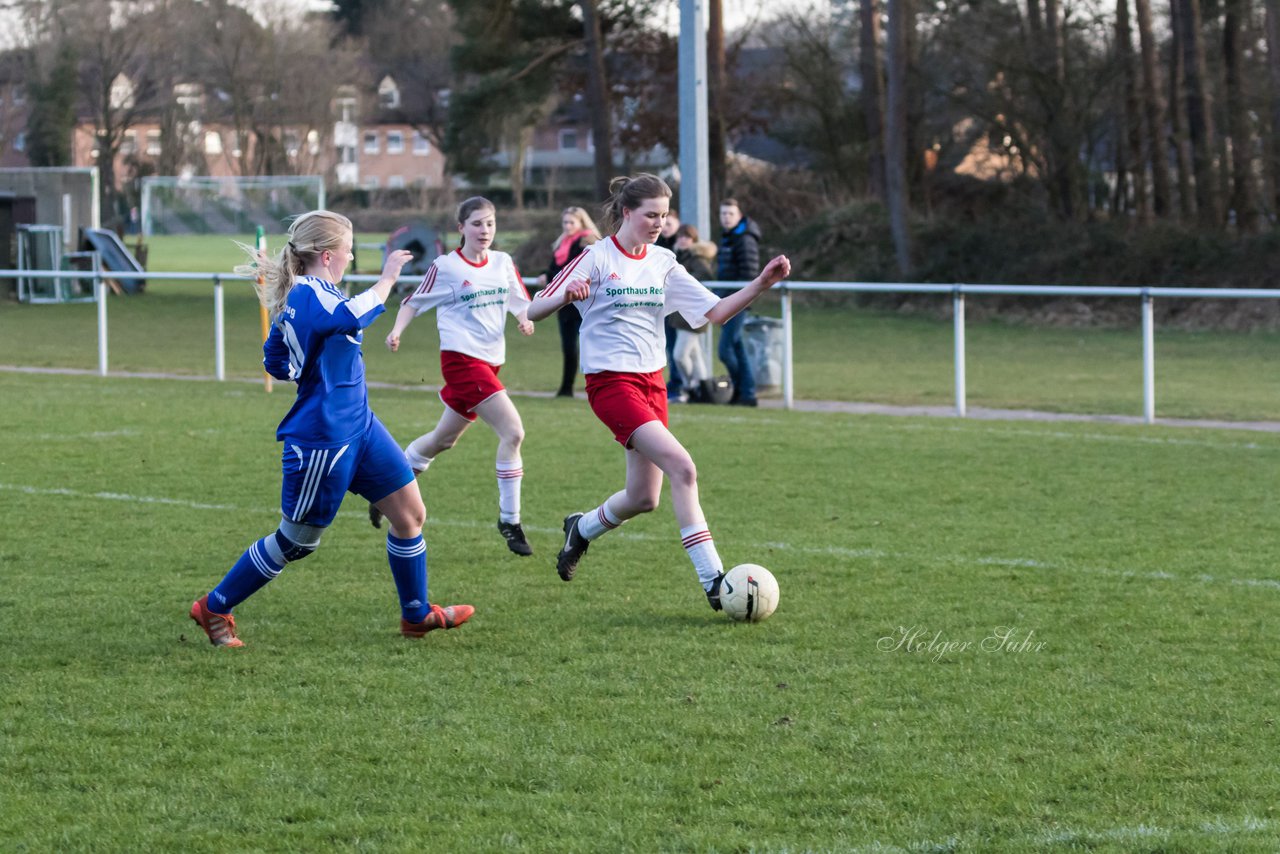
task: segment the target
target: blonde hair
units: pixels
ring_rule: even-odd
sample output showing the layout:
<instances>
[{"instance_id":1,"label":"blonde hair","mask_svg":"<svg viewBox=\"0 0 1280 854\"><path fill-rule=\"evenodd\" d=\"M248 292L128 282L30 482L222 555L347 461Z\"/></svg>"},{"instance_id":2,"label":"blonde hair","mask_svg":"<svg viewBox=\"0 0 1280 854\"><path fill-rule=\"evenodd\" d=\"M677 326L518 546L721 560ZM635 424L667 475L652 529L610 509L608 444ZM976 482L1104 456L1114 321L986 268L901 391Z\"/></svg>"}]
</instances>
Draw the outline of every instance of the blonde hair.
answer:
<instances>
[{"instance_id":1,"label":"blonde hair","mask_svg":"<svg viewBox=\"0 0 1280 854\"><path fill-rule=\"evenodd\" d=\"M611 195L602 208L604 221L609 231L616 231L623 223L623 210L637 210L646 200L660 198L669 198L673 195L670 187L659 177L650 173L640 173L633 177L615 177L610 183L609 188Z\"/></svg>"},{"instance_id":2,"label":"blonde hair","mask_svg":"<svg viewBox=\"0 0 1280 854\"><path fill-rule=\"evenodd\" d=\"M601 239L601 235L595 223L589 214L583 207L571 206L563 210L561 216L573 216L578 222L581 230L585 230L589 232L593 239L597 241ZM552 250L557 249L563 240L569 236L562 233L552 242Z\"/></svg>"},{"instance_id":3,"label":"blonde hair","mask_svg":"<svg viewBox=\"0 0 1280 854\"><path fill-rule=\"evenodd\" d=\"M344 240L353 234L352 222L340 214L323 210L315 210L300 215L293 220L288 231L289 239L274 258L243 243L236 242L249 256L252 263L237 265L234 270L235 274L258 280L256 285L259 300L273 319L285 303L297 277L302 275L309 264L325 251L338 251L342 249Z\"/></svg>"}]
</instances>

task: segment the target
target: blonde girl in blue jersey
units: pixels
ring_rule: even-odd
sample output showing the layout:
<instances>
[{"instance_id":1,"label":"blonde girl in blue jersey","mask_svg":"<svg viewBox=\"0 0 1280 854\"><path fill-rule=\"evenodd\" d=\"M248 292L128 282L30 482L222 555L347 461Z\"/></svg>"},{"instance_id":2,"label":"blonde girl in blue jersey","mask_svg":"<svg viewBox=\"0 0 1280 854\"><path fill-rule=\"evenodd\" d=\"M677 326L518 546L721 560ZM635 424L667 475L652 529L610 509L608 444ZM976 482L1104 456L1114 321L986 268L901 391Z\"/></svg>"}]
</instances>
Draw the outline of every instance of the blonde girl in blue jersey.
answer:
<instances>
[{"instance_id":1,"label":"blonde girl in blue jersey","mask_svg":"<svg viewBox=\"0 0 1280 854\"><path fill-rule=\"evenodd\" d=\"M288 563L305 558L318 547L323 531L332 522L348 490L374 503L391 523L387 539L388 560L401 604L401 634L417 638L434 629L458 627L475 612L471 605L438 606L427 599L426 545L421 534L426 512L412 472L400 448L369 407L361 345L364 330L385 310L384 303L411 253L403 250L389 253L379 280L368 290L349 300L338 286L352 259L353 233L349 219L330 211L313 211L300 216L290 225L288 242L274 259L243 246L256 263L235 268L239 274L262 279L258 294L273 323L264 351L264 367L273 378L298 384L297 398L276 432L283 445L281 522L275 531L250 545L214 590L194 601L189 613L215 646L242 647L231 610L278 575Z\"/></svg>"}]
</instances>

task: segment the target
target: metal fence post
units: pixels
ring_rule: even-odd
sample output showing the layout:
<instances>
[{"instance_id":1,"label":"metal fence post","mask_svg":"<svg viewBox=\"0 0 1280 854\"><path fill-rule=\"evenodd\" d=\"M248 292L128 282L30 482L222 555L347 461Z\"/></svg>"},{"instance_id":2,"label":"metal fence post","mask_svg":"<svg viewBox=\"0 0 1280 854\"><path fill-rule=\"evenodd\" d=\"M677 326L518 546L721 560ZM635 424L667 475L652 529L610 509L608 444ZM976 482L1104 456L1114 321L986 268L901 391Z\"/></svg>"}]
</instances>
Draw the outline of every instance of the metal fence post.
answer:
<instances>
[{"instance_id":1,"label":"metal fence post","mask_svg":"<svg viewBox=\"0 0 1280 854\"><path fill-rule=\"evenodd\" d=\"M962 418L966 416L967 405L966 401L965 344L965 308L964 295L961 285L956 285L953 290L954 359L955 367L955 401L956 415Z\"/></svg>"},{"instance_id":2,"label":"metal fence post","mask_svg":"<svg viewBox=\"0 0 1280 854\"><path fill-rule=\"evenodd\" d=\"M781 288L781 306L783 326L783 374L782 379L784 408L789 410L793 408L794 402L793 363L793 324L791 306L791 296L784 284Z\"/></svg>"},{"instance_id":3,"label":"metal fence post","mask_svg":"<svg viewBox=\"0 0 1280 854\"><path fill-rule=\"evenodd\" d=\"M108 370L107 288L102 273L99 257L95 252L93 262L93 277L95 298L97 303L98 345L98 372L100 376L107 376Z\"/></svg>"},{"instance_id":4,"label":"metal fence post","mask_svg":"<svg viewBox=\"0 0 1280 854\"><path fill-rule=\"evenodd\" d=\"M1155 416L1154 357L1154 323L1153 298L1148 289L1143 288L1141 296L1143 351L1143 419L1146 424L1154 424Z\"/></svg>"},{"instance_id":5,"label":"metal fence post","mask_svg":"<svg viewBox=\"0 0 1280 854\"><path fill-rule=\"evenodd\" d=\"M214 288L215 312L215 375L217 380L221 381L225 380L225 329L224 288L220 276L215 274L213 278Z\"/></svg>"}]
</instances>

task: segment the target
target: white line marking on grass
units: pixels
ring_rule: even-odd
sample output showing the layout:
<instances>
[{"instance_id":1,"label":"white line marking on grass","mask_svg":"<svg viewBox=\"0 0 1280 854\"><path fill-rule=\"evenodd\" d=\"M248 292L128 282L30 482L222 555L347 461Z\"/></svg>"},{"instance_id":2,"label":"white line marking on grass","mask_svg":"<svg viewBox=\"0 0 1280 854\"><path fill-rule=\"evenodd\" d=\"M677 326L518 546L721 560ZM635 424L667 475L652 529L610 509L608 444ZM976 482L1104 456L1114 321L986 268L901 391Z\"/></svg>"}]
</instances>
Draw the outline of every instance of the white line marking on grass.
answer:
<instances>
[{"instance_id":1,"label":"white line marking on grass","mask_svg":"<svg viewBox=\"0 0 1280 854\"><path fill-rule=\"evenodd\" d=\"M1108 842L1149 842L1154 839L1163 839L1180 832L1216 836L1235 836L1270 831L1274 829L1274 822L1248 816L1237 821L1219 818L1204 822L1196 829L1184 828L1164 828L1157 826L1142 824L1130 827L1119 827L1096 830L1083 830L1063 829L1044 834L1036 840L1039 844L1053 845Z\"/></svg>"},{"instance_id":2,"label":"white line marking on grass","mask_svg":"<svg viewBox=\"0 0 1280 854\"><path fill-rule=\"evenodd\" d=\"M124 437L133 437L142 435L142 431L130 428L109 431L98 431L74 434L63 434L47 433L22 436L24 441L78 441L119 438Z\"/></svg>"},{"instance_id":3,"label":"white line marking on grass","mask_svg":"<svg viewBox=\"0 0 1280 854\"><path fill-rule=\"evenodd\" d=\"M955 564L979 566L1001 566L1036 570L1170 581L1184 581L1208 584L1222 584L1280 591L1280 579L1219 577L1204 573L1193 576L1176 575L1163 571L1141 571L1060 564L1028 558L990 556L968 557L957 555L924 555L906 552L892 552L871 548L850 548L835 546L807 546L774 541L743 544L749 550L772 550L802 554L857 559L895 560L910 564ZM0 489L34 495L115 501L181 507L200 510L229 511L269 515L279 514L279 507L250 507L150 496L139 496L110 492L82 492L64 488L46 488L0 483ZM451 519L432 516L429 509L426 528L437 527L488 529L490 523L472 519ZM675 540L674 536L620 530L612 533L610 538L639 541ZM560 527L525 525L525 529L536 533L561 535ZM366 518L365 511L343 511L338 514L345 518Z\"/></svg>"},{"instance_id":4,"label":"white line marking on grass","mask_svg":"<svg viewBox=\"0 0 1280 854\"><path fill-rule=\"evenodd\" d=\"M85 493L63 488L42 488L0 483L0 489L14 491L32 495L60 496L74 498L87 498L145 504L154 504L185 507L195 509L220 510L240 510L234 505L212 504L160 497L139 496L107 492Z\"/></svg>"}]
</instances>

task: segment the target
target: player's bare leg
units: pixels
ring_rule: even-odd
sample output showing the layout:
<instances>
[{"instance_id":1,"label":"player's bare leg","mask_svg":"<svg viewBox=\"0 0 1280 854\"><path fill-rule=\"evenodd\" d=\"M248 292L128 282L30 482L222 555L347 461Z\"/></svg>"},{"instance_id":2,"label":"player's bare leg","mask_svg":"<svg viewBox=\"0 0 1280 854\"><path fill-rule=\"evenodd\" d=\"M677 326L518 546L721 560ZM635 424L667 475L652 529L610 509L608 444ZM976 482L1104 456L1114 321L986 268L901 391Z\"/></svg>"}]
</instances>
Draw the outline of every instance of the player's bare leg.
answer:
<instances>
[{"instance_id":1,"label":"player's bare leg","mask_svg":"<svg viewBox=\"0 0 1280 854\"><path fill-rule=\"evenodd\" d=\"M477 415L493 429L499 440L495 461L495 471L499 493L499 512L498 529L512 552L521 556L530 556L533 552L521 526L521 490L523 475L521 448L525 435L521 417L506 391L499 391L475 407Z\"/></svg>"}]
</instances>

